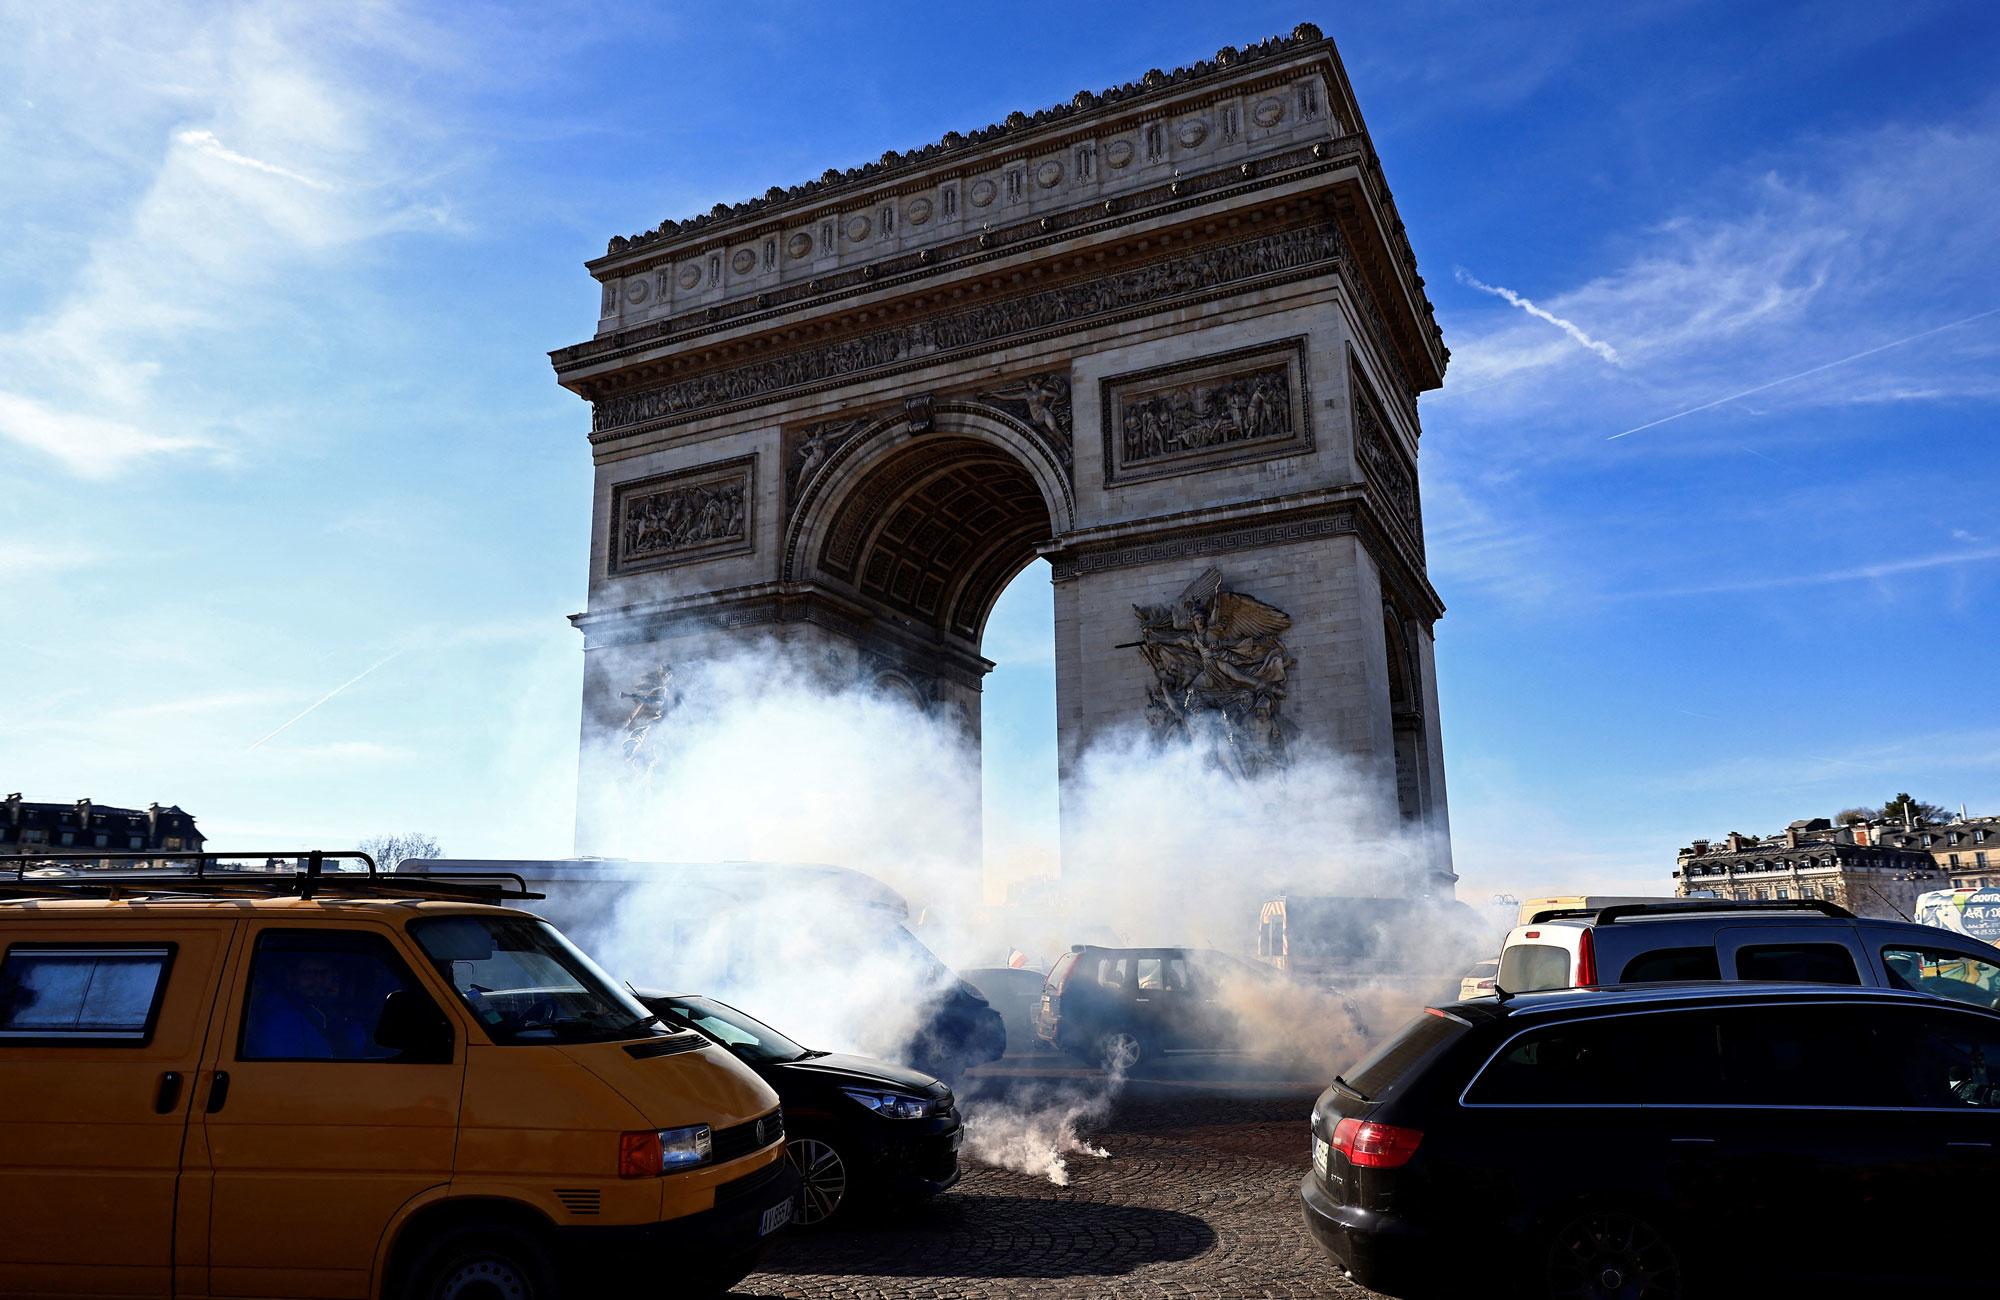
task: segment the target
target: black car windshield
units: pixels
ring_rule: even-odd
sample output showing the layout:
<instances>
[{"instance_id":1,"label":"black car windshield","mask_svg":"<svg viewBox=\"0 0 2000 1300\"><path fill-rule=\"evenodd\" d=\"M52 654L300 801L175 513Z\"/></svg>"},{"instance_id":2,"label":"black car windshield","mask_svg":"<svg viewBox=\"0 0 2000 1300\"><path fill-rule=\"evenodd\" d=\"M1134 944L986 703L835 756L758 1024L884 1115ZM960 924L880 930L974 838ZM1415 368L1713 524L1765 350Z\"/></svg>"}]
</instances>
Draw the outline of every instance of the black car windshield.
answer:
<instances>
[{"instance_id":1,"label":"black car windshield","mask_svg":"<svg viewBox=\"0 0 2000 1300\"><path fill-rule=\"evenodd\" d=\"M534 918L462 915L413 921L408 930L496 1044L515 1045L617 1041L667 1033L654 1015L622 989L553 927Z\"/></svg>"},{"instance_id":2,"label":"black car windshield","mask_svg":"<svg viewBox=\"0 0 2000 1300\"><path fill-rule=\"evenodd\" d=\"M652 1000L664 1018L673 1025L690 1027L724 1046L741 1059L752 1064L782 1064L821 1054L810 1051L769 1026L726 1004L704 997L677 997Z\"/></svg>"}]
</instances>

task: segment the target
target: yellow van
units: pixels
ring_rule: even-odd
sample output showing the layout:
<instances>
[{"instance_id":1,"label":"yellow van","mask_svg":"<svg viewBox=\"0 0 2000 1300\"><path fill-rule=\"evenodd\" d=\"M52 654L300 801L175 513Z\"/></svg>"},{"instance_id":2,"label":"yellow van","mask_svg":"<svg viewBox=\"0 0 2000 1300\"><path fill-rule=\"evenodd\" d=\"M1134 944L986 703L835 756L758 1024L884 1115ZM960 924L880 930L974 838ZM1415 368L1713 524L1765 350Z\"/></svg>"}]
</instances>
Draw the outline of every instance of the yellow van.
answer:
<instances>
[{"instance_id":1,"label":"yellow van","mask_svg":"<svg viewBox=\"0 0 2000 1300\"><path fill-rule=\"evenodd\" d=\"M209 854L185 868L110 871L69 863L67 874L0 869L0 1270L0 1295L542 1300L629 1284L672 1295L723 1292L754 1267L764 1244L790 1221L795 1186L775 1093L727 1052L661 1023L545 921L494 902L532 896L516 881L379 874L362 855L309 855L298 870L260 875L214 870ZM357 869L323 869L336 856Z\"/></svg>"}]
</instances>

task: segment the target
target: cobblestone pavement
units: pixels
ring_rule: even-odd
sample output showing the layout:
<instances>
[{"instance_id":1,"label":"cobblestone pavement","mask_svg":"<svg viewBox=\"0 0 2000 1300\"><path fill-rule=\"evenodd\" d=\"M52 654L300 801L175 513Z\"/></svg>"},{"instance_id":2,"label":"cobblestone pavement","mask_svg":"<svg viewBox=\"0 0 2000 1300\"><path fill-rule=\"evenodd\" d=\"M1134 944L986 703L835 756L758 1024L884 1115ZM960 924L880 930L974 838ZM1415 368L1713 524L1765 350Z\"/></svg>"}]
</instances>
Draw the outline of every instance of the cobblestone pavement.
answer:
<instances>
[{"instance_id":1,"label":"cobblestone pavement","mask_svg":"<svg viewBox=\"0 0 2000 1300\"><path fill-rule=\"evenodd\" d=\"M1070 1157L1071 1186L966 1161L960 1185L943 1197L898 1219L823 1233L791 1233L735 1294L765 1297L894 1297L1135 1296L1282 1297L1374 1295L1338 1278L1303 1226L1295 1188L1309 1161L1306 1119L1316 1088L1218 1090L1192 1083L1133 1087L1099 1123L1085 1125L1084 1136L1108 1151L1110 1158Z\"/></svg>"}]
</instances>

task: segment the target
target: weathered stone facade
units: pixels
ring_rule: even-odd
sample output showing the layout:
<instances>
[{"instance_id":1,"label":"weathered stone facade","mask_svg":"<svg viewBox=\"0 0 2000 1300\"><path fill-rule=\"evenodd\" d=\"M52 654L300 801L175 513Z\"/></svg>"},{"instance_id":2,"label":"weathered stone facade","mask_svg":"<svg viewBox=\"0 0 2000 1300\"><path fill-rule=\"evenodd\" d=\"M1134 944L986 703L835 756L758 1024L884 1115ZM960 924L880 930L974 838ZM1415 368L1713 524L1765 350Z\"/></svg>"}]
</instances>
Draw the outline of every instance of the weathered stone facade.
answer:
<instances>
[{"instance_id":1,"label":"weathered stone facade","mask_svg":"<svg viewBox=\"0 0 2000 1300\"><path fill-rule=\"evenodd\" d=\"M617 734L641 675L746 636L771 635L836 659L976 728L985 618L1007 582L1038 555L1054 570L1060 749L1065 773L1092 737L1121 726L1219 724L1246 772L1280 759L1289 736L1355 757L1436 844L1435 871L1412 890L1449 890L1449 854L1431 636L1442 606L1426 577L1417 483L1417 394L1441 384L1446 354L1402 227L1332 43L1305 25L1288 38L1269 41L931 146L612 244L589 268L603 289L596 337L552 354L560 382L590 402L597 481L586 647L585 739Z\"/></svg>"}]
</instances>

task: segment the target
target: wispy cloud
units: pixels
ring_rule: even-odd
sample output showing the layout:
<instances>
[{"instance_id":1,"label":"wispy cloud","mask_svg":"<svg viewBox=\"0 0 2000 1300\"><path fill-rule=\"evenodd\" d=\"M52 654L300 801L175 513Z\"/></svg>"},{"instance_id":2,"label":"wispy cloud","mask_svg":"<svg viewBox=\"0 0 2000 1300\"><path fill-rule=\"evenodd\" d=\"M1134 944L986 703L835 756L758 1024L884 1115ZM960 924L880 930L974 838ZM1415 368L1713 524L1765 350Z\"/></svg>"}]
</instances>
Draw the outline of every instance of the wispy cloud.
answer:
<instances>
[{"instance_id":1,"label":"wispy cloud","mask_svg":"<svg viewBox=\"0 0 2000 1300\"><path fill-rule=\"evenodd\" d=\"M1499 298L1535 318L1550 323L1587 350L1613 365L1621 364L1618 354L1611 345L1592 337L1572 321L1551 312L1511 289L1486 283L1475 277L1463 268L1456 268L1456 277L1460 283Z\"/></svg>"},{"instance_id":2,"label":"wispy cloud","mask_svg":"<svg viewBox=\"0 0 2000 1300\"><path fill-rule=\"evenodd\" d=\"M249 425L290 428L291 420L248 420L226 349L254 350L273 323L333 301L346 281L333 270L357 248L391 231L444 226L419 147L426 119L404 112L385 72L408 60L393 3L367 7L336 20L310 6L188 4L101 4L58 16L28 10L0 13L0 82L12 81L20 98L0 108L0 174L34 179L0 203L0 210L29 231L63 229L75 247L65 258L15 259L0 284L0 303L34 304L33 314L9 320L0 307L0 437L79 477L105 479L146 463L193 455L226 458Z\"/></svg>"},{"instance_id":3,"label":"wispy cloud","mask_svg":"<svg viewBox=\"0 0 2000 1300\"><path fill-rule=\"evenodd\" d=\"M82 543L40 541L0 538L0 581L61 573L96 563L99 557L94 549Z\"/></svg>"}]
</instances>

